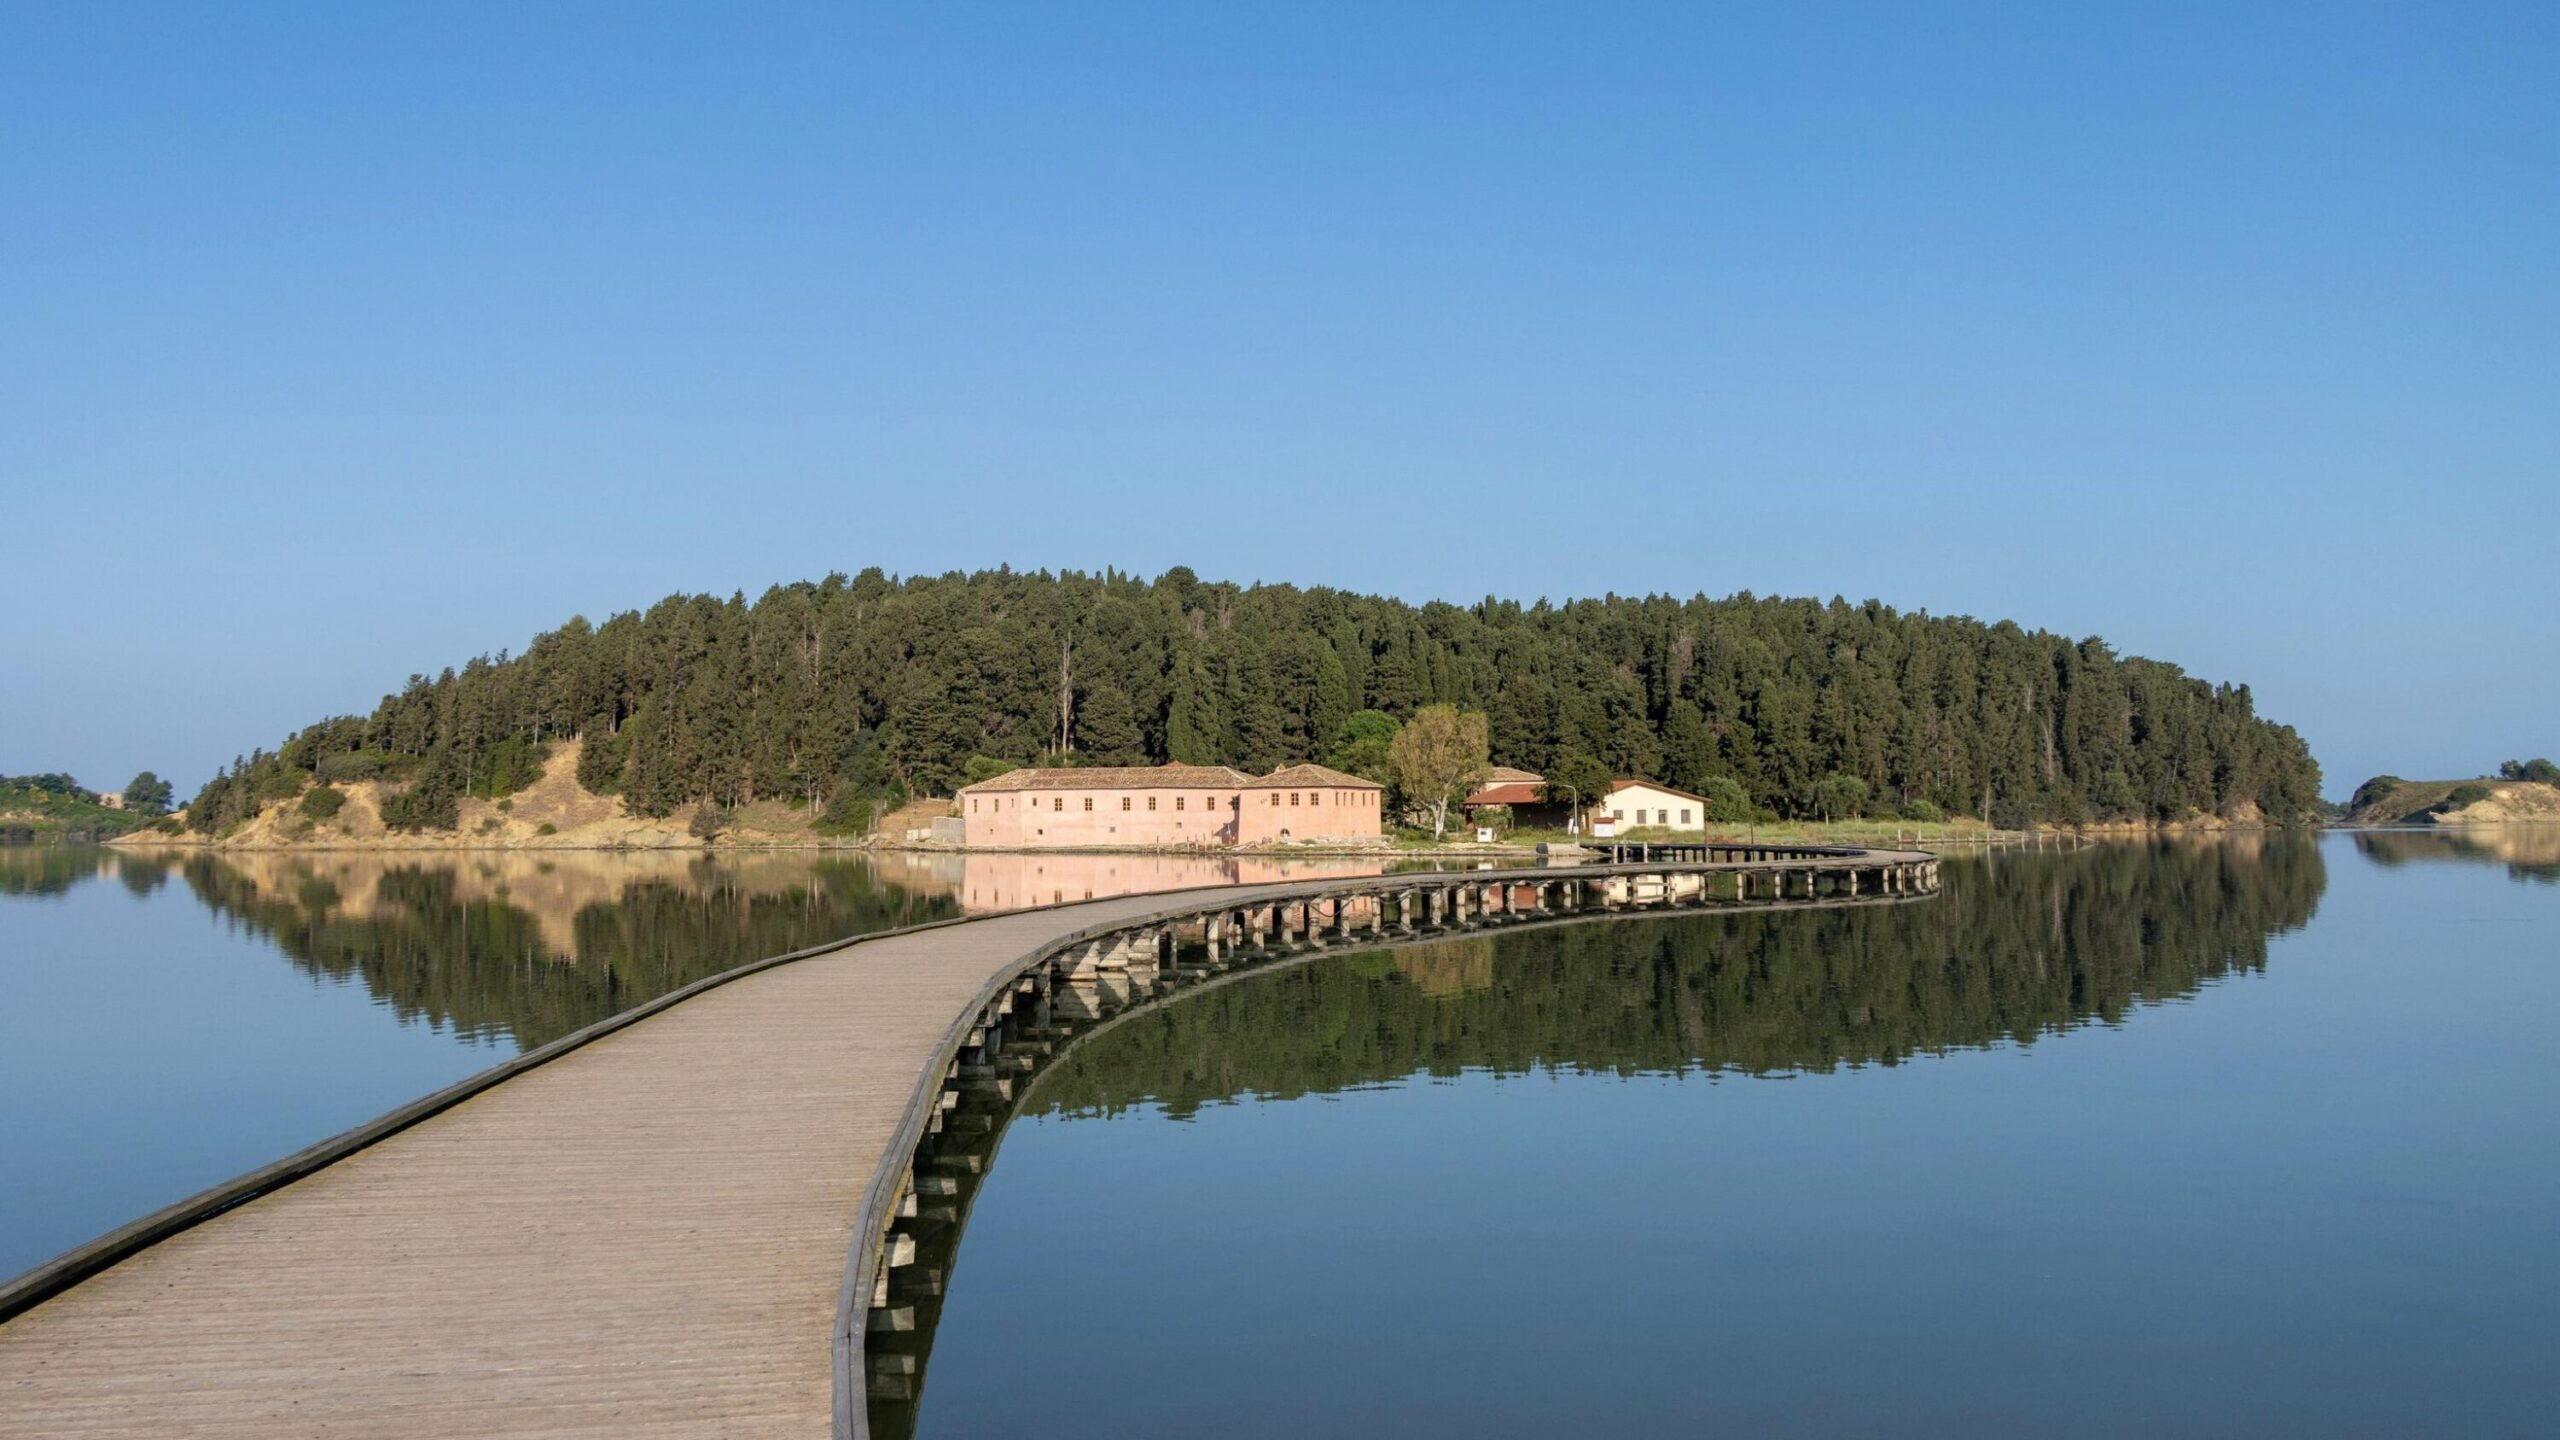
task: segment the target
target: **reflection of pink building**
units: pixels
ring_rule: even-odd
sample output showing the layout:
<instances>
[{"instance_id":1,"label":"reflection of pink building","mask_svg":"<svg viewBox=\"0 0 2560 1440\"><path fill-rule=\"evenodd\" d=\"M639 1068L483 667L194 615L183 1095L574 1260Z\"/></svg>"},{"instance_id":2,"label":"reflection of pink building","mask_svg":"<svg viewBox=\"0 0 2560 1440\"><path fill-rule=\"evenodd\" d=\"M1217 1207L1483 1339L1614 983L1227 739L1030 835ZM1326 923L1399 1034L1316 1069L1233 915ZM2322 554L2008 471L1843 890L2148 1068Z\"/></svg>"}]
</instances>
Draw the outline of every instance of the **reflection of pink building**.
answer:
<instances>
[{"instance_id":1,"label":"reflection of pink building","mask_svg":"<svg viewBox=\"0 0 2560 1440\"><path fill-rule=\"evenodd\" d=\"M1225 766L1165 766L1017 770L959 790L958 803L966 845L993 848L1225 847L1279 841L1373 841L1381 835L1382 786L1314 764L1288 767L1256 780Z\"/></svg>"},{"instance_id":2,"label":"reflection of pink building","mask_svg":"<svg viewBox=\"0 0 2560 1440\"><path fill-rule=\"evenodd\" d=\"M1382 860L1239 855L971 853L886 851L874 859L884 879L906 890L954 896L970 914L1144 893L1327 877L1373 875L1383 872Z\"/></svg>"}]
</instances>

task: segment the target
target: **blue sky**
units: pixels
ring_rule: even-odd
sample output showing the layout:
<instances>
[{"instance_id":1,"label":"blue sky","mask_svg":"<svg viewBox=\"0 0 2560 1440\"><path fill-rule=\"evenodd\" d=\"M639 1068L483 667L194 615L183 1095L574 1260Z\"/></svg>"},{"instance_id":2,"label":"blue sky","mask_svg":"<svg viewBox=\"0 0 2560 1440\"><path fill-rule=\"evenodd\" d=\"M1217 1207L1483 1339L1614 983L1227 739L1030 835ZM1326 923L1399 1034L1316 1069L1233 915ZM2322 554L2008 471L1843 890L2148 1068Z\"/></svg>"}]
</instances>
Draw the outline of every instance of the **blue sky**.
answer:
<instances>
[{"instance_id":1,"label":"blue sky","mask_svg":"<svg viewBox=\"0 0 2560 1440\"><path fill-rule=\"evenodd\" d=\"M14 606L0 638L0 772L65 768L102 787L154 766L189 792L230 755L565 619L847 569L1163 568L1455 600L1648 592L1840 594L2090 635L2255 688L2262 710L2305 731L2338 794L2375 770L2448 776L2559 748L2560 7L2154 6L18 6L0 9L0 526Z\"/></svg>"}]
</instances>

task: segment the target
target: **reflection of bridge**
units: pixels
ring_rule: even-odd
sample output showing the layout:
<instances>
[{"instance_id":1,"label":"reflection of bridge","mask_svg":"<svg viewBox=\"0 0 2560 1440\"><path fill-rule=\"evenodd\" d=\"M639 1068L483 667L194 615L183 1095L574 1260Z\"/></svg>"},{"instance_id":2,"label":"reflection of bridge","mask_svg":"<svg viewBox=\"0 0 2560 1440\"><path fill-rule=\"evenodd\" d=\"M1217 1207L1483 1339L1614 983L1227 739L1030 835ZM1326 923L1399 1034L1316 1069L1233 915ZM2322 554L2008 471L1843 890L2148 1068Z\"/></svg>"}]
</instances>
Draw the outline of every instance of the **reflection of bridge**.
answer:
<instances>
[{"instance_id":1,"label":"reflection of bridge","mask_svg":"<svg viewBox=\"0 0 2560 1440\"><path fill-rule=\"evenodd\" d=\"M1432 933L1643 908L1886 902L1935 892L1937 862L1927 854L1758 847L1578 868L1324 878L1112 899L912 929L757 964L670 996L120 1232L0 1289L0 1422L5 1434L203 1436L863 1433L873 1383L897 1388L894 1349L867 1356L866 1335L893 1335L935 1178L915 1165L968 1086L995 1081L1007 1021L1167 991L1278 947L1355 946Z\"/></svg>"}]
</instances>

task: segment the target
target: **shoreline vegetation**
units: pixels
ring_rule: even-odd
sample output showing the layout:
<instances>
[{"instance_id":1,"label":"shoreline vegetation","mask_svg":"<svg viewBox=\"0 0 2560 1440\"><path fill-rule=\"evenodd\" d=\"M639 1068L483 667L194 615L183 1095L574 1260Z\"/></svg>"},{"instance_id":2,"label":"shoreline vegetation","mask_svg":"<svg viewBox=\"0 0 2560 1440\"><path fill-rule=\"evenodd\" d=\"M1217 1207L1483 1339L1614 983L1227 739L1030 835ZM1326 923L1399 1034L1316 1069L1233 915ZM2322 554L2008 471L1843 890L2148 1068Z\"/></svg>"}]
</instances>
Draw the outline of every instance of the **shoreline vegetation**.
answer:
<instances>
[{"instance_id":1,"label":"shoreline vegetation","mask_svg":"<svg viewBox=\"0 0 2560 1440\"><path fill-rule=\"evenodd\" d=\"M1287 857L1486 858L1535 854L1540 846L1602 848L1612 843L1823 844L1946 847L2031 845L2171 835L2321 827L2354 830L2460 829L2560 823L2560 788L2534 781L2369 782L2386 786L2329 815L2290 821L2197 815L2177 819L1998 828L1966 815L1931 821L1889 817L1712 822L1703 834L1636 827L1608 842L1558 831L1505 830L1489 843L1473 840L1471 827L1454 826L1442 840L1413 825L1370 845L1315 842L1261 846L1083 846L1024 850L930 838L932 819L953 817L952 802L928 800L905 805L862 833L830 834L787 803L744 809L711 835L678 820L638 818L576 784L577 741L571 741L527 788L499 801L465 800L451 830L403 831L383 824L384 787L368 781L343 785L323 818L302 800L272 804L222 836L196 832L165 818L113 836L81 837L131 850L423 852L545 851L737 853L758 851L1182 855Z\"/></svg>"},{"instance_id":2,"label":"shoreline vegetation","mask_svg":"<svg viewBox=\"0 0 2560 1440\"><path fill-rule=\"evenodd\" d=\"M2319 768L2296 732L2257 715L2247 685L2206 683L2167 663L2117 655L2101 640L1835 600L1647 596L1454 606L1283 585L1210 583L1179 567L1152 581L1118 573L988 571L897 579L877 570L772 588L757 600L679 595L597 625L576 617L515 655L484 656L386 695L369 714L326 718L227 766L186 807L185 831L227 842L639 847L858 839L909 804L1021 766L1227 764L1254 774L1311 760L1390 786L1390 815L1450 817L1453 777L1398 773L1398 740L1428 717L1453 712L1485 762L1534 770L1558 790L1593 796L1614 777L1642 777L1706 798L1711 822L1805 825L1861 817L1929 831L1964 815L1997 830L2303 820L2319 815Z\"/></svg>"},{"instance_id":3,"label":"shoreline vegetation","mask_svg":"<svg viewBox=\"0 0 2560 1440\"><path fill-rule=\"evenodd\" d=\"M70 774L56 773L0 777L0 844L61 843L102 843L158 820L166 813L171 788L148 770L137 775L123 792L102 793L81 785Z\"/></svg>"},{"instance_id":4,"label":"shoreline vegetation","mask_svg":"<svg viewBox=\"0 0 2560 1440\"><path fill-rule=\"evenodd\" d=\"M1317 842L1249 847L1102 846L1021 852L934 839L932 821L955 816L949 800L924 800L881 815L863 833L831 834L806 809L779 802L740 808L709 833L682 817L644 818L578 784L580 742L572 739L538 762L532 782L499 799L461 798L451 830L402 830L384 822L383 808L396 802L397 788L372 780L309 787L295 799L274 801L219 836L165 820L106 842L130 850L446 852L465 851L749 852L756 851L911 851L921 853L1088 853L1308 857L1348 856L1382 859L1516 857L1535 854L1540 844L1602 847L1612 842L1548 831L1508 831L1486 844L1459 826L1437 841L1418 826L1368 845ZM2007 830L1961 816L1941 818L1742 819L1711 824L1705 834L1636 828L1617 838L1624 843L1733 843L1952 846L2032 844L2051 839L2275 828L2261 818L2188 817L2182 821ZM311 797L326 788L330 797L316 806Z\"/></svg>"}]
</instances>

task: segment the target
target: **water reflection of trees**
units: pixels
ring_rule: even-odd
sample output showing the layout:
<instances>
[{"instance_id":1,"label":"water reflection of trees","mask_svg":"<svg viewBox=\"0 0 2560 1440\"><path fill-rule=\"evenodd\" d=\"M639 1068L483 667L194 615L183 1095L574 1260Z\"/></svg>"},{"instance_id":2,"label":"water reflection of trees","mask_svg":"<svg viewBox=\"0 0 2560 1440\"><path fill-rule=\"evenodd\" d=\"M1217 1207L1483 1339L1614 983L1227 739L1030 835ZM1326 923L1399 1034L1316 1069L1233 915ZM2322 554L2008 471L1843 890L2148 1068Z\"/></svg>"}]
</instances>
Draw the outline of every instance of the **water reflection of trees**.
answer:
<instances>
[{"instance_id":1,"label":"water reflection of trees","mask_svg":"<svg viewBox=\"0 0 2560 1440\"><path fill-rule=\"evenodd\" d=\"M167 881L167 866L104 847L68 844L0 845L0 896L56 897L87 881L115 877L136 895L147 895Z\"/></svg>"},{"instance_id":2,"label":"water reflection of trees","mask_svg":"<svg viewBox=\"0 0 2560 1440\"><path fill-rule=\"evenodd\" d=\"M700 857L626 878L588 878L544 892L540 887L560 874L560 861L530 861L492 882L484 865L438 860L303 861L264 874L226 858L198 853L181 863L184 877L200 902L275 946L303 970L340 981L355 980L401 1016L531 1048L693 981L753 960L860 933L955 915L955 903L887 885L860 859L795 861L786 867L734 867Z\"/></svg>"},{"instance_id":3,"label":"water reflection of trees","mask_svg":"<svg viewBox=\"0 0 2560 1440\"><path fill-rule=\"evenodd\" d=\"M2488 828L2417 831L2359 831L2353 837L2358 854L2386 868L2425 862L2449 862L2505 866L2509 877L2520 883L2560 883L2560 825L2528 824Z\"/></svg>"},{"instance_id":4,"label":"water reflection of trees","mask_svg":"<svg viewBox=\"0 0 2560 1440\"><path fill-rule=\"evenodd\" d=\"M1041 1079L1029 1102L1042 1112L1105 1113L1150 1101L1177 1115L1245 1093L1283 1098L1426 1074L1550 1068L1628 1074L1704 1069L1754 1073L1896 1063L1914 1055L2037 1037L2088 1023L2115 1023L2139 1006L2179 998L2230 972L2264 966L2269 936L2307 923L2326 882L2316 842L2277 836L2262 844L2165 843L1950 862L1938 901L1894 908L1673 918L1557 928L1351 956L1254 975L1129 1020L1063 1056Z\"/></svg>"},{"instance_id":5,"label":"water reflection of trees","mask_svg":"<svg viewBox=\"0 0 2560 1440\"><path fill-rule=\"evenodd\" d=\"M1029 1085L1013 1091L968 1090L918 1156L918 1174L933 1179L932 1204L905 1224L918 1246L913 1264L892 1272L888 1325L867 1337L865 1360L871 1434L893 1440L914 1434L948 1277L982 1179L1013 1113L1112 1114L1150 1103L1177 1117L1244 1095L1285 1098L1468 1070L1755 1074L1896 1063L1918 1054L2036 1038L2090 1023L2118 1023L2138 1007L2178 999L2223 976L2264 966L2271 936L2307 924L2326 885L2317 841L2295 835L1950 859L1941 897L1905 906L1614 919L1265 963L1092 1023L1026 1031Z\"/></svg>"}]
</instances>

